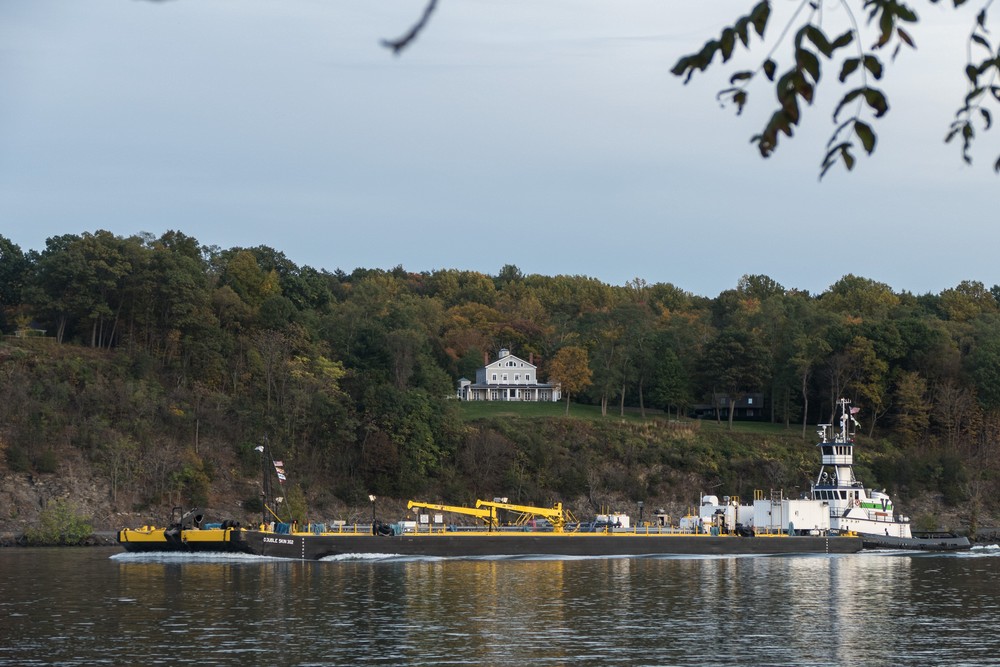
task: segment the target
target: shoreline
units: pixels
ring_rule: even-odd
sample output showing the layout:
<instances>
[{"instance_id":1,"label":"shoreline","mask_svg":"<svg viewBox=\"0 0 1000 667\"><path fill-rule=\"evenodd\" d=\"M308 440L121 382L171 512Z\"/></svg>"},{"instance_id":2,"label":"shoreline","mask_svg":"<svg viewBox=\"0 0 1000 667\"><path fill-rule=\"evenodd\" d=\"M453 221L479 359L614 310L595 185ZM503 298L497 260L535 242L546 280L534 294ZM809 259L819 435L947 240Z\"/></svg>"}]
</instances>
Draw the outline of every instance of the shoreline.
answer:
<instances>
[{"instance_id":1,"label":"shoreline","mask_svg":"<svg viewBox=\"0 0 1000 667\"><path fill-rule=\"evenodd\" d=\"M8 532L0 533L0 548L55 547L68 547L72 548L85 547L98 547L119 546L116 539L117 531L96 531L80 542L72 544L53 543L45 544L29 544L25 534L17 534Z\"/></svg>"}]
</instances>

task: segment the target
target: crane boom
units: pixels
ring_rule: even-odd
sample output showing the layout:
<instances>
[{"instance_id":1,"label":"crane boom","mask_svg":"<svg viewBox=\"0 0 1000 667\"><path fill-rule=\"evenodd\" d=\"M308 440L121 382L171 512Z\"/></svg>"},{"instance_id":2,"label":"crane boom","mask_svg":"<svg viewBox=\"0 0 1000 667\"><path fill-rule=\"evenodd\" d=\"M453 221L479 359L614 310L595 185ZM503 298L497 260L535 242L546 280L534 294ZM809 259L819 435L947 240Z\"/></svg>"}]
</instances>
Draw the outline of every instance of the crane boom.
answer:
<instances>
[{"instance_id":1,"label":"crane boom","mask_svg":"<svg viewBox=\"0 0 1000 667\"><path fill-rule=\"evenodd\" d=\"M481 520L489 526L496 527L497 523L493 511L489 509L474 508L459 506L454 506L416 501L410 500L407 505L408 509L418 508L473 516Z\"/></svg>"},{"instance_id":2,"label":"crane boom","mask_svg":"<svg viewBox=\"0 0 1000 667\"><path fill-rule=\"evenodd\" d=\"M500 509L518 512L527 517L533 517L535 516L547 519L551 522L555 532L562 532L567 522L567 516L568 512L564 512L562 503L556 503L552 508L546 508L522 505L493 501L476 500L476 508L487 507L495 509Z\"/></svg>"}]
</instances>

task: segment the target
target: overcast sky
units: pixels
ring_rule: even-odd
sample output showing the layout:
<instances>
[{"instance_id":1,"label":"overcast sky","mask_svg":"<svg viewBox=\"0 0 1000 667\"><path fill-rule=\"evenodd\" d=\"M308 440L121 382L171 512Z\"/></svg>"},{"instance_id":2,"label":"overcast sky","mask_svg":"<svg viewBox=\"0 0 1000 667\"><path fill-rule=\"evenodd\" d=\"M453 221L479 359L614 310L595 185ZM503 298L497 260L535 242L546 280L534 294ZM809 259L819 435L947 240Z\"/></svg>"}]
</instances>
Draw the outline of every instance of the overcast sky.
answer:
<instances>
[{"instance_id":1,"label":"overcast sky","mask_svg":"<svg viewBox=\"0 0 1000 667\"><path fill-rule=\"evenodd\" d=\"M1000 284L999 178L990 169L1000 150L998 131L983 135L970 168L943 138L964 93L964 41L979 5L964 12L926 3L916 4L924 23L912 30L920 49L901 53L882 85L891 99L875 155L847 173L839 166L817 181L838 89L832 66L823 81L834 85L811 107L794 141L783 137L776 156L763 161L749 141L771 113L772 91L752 88L749 108L740 118L714 101L733 69L715 68L685 87L670 68L755 3L730 0L442 0L425 33L398 58L379 45L379 39L401 36L420 15L424 0L173 0L1 0L0 5L0 232L25 249L42 250L47 236L105 229L121 235L179 229L209 246L272 246L300 265L327 268L471 269L493 274L509 263L526 273L588 275L616 285L637 277L712 297L732 287L743 274L766 274L785 286L821 292L848 272L888 283L896 291L939 292L964 280Z\"/></svg>"}]
</instances>

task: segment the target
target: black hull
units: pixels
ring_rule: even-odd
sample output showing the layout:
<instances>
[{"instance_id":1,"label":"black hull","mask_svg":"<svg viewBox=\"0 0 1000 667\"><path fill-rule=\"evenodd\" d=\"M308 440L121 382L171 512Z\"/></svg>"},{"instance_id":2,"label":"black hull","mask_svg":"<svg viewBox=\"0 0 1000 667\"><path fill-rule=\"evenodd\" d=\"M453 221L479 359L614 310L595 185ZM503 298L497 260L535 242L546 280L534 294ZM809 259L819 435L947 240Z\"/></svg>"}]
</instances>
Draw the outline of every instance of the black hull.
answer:
<instances>
[{"instance_id":1,"label":"black hull","mask_svg":"<svg viewBox=\"0 0 1000 667\"><path fill-rule=\"evenodd\" d=\"M128 531L122 531L118 534L117 543L129 553L157 553L161 552L176 553L251 553L249 544L242 538L247 531L232 530L219 539L197 540L182 540L180 533L173 534L168 532L161 539L135 540L128 540Z\"/></svg>"},{"instance_id":2,"label":"black hull","mask_svg":"<svg viewBox=\"0 0 1000 667\"><path fill-rule=\"evenodd\" d=\"M848 537L769 537L747 538L686 535L617 535L595 534L588 535L524 534L454 534L383 536L361 535L284 535L247 531L243 535L251 553L267 556L308 560L355 554L381 554L437 557L588 556L699 555L761 555L854 553L862 548L861 539Z\"/></svg>"},{"instance_id":3,"label":"black hull","mask_svg":"<svg viewBox=\"0 0 1000 667\"><path fill-rule=\"evenodd\" d=\"M962 537L949 533L937 533L906 538L872 535L861 535L865 549L893 549L935 551L956 551L970 549L972 545L967 537Z\"/></svg>"}]
</instances>

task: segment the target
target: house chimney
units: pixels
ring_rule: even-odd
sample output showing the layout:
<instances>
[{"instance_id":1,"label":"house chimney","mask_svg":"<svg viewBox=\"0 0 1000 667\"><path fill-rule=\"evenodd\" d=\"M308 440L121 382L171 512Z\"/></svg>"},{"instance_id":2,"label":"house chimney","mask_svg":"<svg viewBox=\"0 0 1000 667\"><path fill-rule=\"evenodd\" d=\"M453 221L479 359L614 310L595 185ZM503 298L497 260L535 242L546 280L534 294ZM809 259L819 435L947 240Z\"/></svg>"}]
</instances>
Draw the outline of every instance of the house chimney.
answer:
<instances>
[{"instance_id":1,"label":"house chimney","mask_svg":"<svg viewBox=\"0 0 1000 667\"><path fill-rule=\"evenodd\" d=\"M488 352L484 352L484 366L485 366L489 364L488 358L489 360Z\"/></svg>"},{"instance_id":2,"label":"house chimney","mask_svg":"<svg viewBox=\"0 0 1000 667\"><path fill-rule=\"evenodd\" d=\"M529 352L529 364L534 365L533 362L533 352Z\"/></svg>"}]
</instances>

